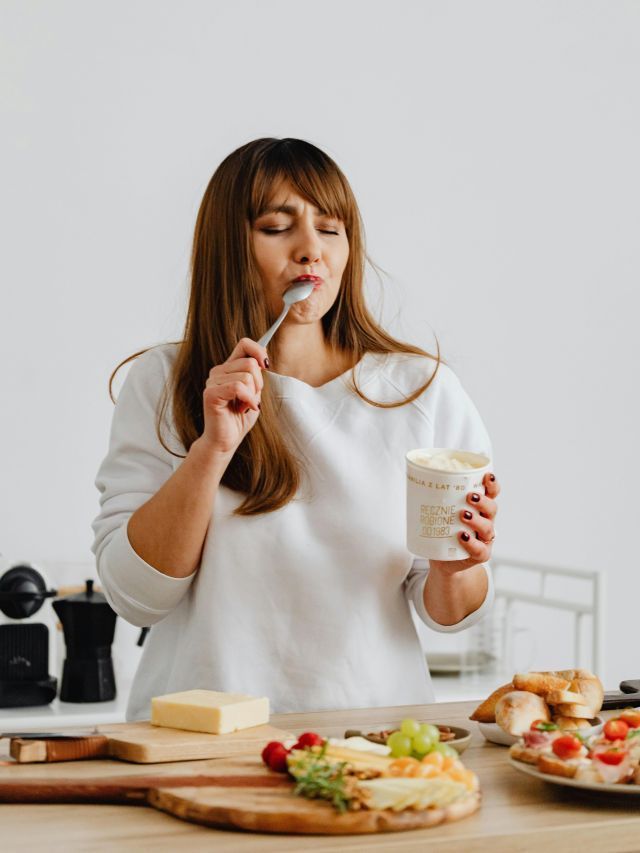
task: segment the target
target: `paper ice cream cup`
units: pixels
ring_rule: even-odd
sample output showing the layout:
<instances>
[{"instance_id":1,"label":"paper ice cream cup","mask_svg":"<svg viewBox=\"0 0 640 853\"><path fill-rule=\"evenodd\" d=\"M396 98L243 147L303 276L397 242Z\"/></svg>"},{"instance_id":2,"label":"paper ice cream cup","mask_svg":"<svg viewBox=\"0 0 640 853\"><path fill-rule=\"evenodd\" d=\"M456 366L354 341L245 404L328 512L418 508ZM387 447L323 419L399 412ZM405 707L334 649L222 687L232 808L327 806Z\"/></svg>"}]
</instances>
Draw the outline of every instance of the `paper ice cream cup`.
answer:
<instances>
[{"instance_id":1,"label":"paper ice cream cup","mask_svg":"<svg viewBox=\"0 0 640 853\"><path fill-rule=\"evenodd\" d=\"M414 555L436 560L462 560L469 556L458 541L458 534L464 530L471 532L460 518L461 510L470 508L466 497L471 491L484 494L483 477L492 468L489 456L468 451L446 448L411 449L406 455L407 469L407 548ZM441 470L446 465L461 467L465 466L467 470Z\"/></svg>"}]
</instances>

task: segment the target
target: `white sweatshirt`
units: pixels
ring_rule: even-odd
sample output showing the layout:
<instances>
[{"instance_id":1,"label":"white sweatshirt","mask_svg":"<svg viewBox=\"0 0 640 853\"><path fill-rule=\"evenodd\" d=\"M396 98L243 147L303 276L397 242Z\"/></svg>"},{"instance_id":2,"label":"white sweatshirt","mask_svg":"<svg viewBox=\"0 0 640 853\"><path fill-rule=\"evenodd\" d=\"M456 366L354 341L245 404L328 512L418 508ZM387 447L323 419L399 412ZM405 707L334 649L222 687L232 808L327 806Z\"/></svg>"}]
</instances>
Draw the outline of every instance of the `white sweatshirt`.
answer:
<instances>
[{"instance_id":1,"label":"white sweatshirt","mask_svg":"<svg viewBox=\"0 0 640 853\"><path fill-rule=\"evenodd\" d=\"M150 350L133 363L114 410L109 449L96 478L102 510L94 522L96 566L108 600L117 613L135 626L151 626L132 689L126 718L133 720L150 718L150 697L193 688L229 691L269 697L274 712L421 704L435 701L430 678L408 602L430 628L450 633L475 624L492 605L493 589L489 567L489 591L481 607L454 626L441 626L428 616L422 598L429 562L413 557L406 548L405 452L416 447L453 447L491 454L490 440L477 411L452 370L442 364L433 383L416 401L390 410L371 406L354 394L348 372L319 387L271 371L264 374L279 397L299 451L305 454L307 471L297 498L278 511L256 516L233 516L243 497L222 485L218 490L199 568L189 577L177 579L159 572L134 552L126 535L127 522L134 511L152 497L182 462L162 448L156 433L156 407L179 345L169 344ZM434 362L421 356L366 354L357 367L358 384L370 399L391 402L413 391L432 374ZM163 429L164 442L184 455L184 448Z\"/></svg>"}]
</instances>

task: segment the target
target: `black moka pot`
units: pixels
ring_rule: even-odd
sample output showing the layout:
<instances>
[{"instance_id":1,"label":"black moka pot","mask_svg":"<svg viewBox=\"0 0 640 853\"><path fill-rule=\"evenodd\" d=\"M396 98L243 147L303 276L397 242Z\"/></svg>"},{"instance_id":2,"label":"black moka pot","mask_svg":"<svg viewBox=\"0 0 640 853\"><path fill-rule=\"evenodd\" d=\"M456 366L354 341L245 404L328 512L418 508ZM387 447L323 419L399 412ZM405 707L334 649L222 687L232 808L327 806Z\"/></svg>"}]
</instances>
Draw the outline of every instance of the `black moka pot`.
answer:
<instances>
[{"instance_id":1,"label":"black moka pot","mask_svg":"<svg viewBox=\"0 0 640 853\"><path fill-rule=\"evenodd\" d=\"M113 700L117 694L111 652L117 616L101 593L93 590L93 580L87 580L85 592L56 600L52 605L62 623L66 648L66 657L63 668L60 700L67 702L97 702Z\"/></svg>"}]
</instances>

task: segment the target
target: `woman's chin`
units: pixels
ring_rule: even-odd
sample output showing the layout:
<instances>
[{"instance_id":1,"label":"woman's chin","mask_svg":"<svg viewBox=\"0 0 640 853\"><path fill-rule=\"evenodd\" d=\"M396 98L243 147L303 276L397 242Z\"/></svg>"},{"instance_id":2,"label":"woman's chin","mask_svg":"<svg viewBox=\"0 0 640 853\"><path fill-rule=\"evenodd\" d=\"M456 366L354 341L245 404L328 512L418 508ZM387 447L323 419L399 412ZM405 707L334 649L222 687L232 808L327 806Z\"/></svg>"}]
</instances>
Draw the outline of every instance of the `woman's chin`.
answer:
<instances>
[{"instance_id":1,"label":"woman's chin","mask_svg":"<svg viewBox=\"0 0 640 853\"><path fill-rule=\"evenodd\" d=\"M327 312L331 306L319 303L304 305L301 304L292 306L287 319L291 318L291 321L305 324L319 321Z\"/></svg>"}]
</instances>

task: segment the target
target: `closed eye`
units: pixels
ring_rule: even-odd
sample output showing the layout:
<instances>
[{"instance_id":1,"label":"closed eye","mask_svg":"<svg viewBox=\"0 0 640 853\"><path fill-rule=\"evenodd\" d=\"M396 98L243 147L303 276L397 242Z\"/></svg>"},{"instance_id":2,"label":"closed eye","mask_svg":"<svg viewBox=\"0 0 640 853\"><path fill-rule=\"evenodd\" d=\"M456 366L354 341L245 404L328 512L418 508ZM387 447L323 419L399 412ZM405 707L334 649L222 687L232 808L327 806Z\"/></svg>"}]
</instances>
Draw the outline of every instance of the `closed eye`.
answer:
<instances>
[{"instance_id":1,"label":"closed eye","mask_svg":"<svg viewBox=\"0 0 640 853\"><path fill-rule=\"evenodd\" d=\"M275 234L282 233L290 229L287 228L277 229L273 228L262 228L260 230L267 234ZM338 236L340 232L323 229L317 229L322 233L334 235Z\"/></svg>"}]
</instances>

